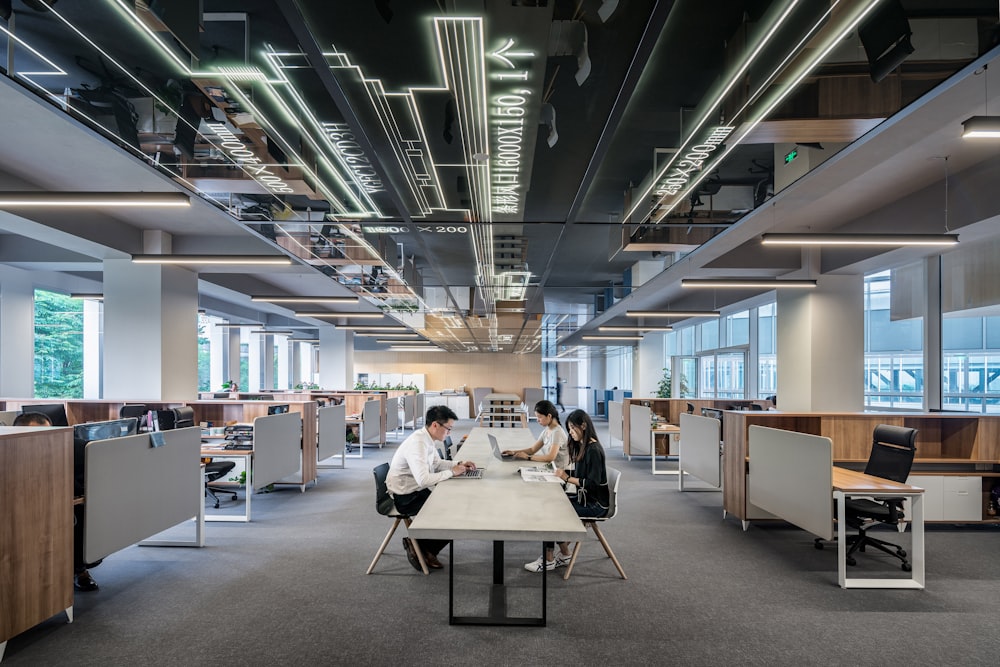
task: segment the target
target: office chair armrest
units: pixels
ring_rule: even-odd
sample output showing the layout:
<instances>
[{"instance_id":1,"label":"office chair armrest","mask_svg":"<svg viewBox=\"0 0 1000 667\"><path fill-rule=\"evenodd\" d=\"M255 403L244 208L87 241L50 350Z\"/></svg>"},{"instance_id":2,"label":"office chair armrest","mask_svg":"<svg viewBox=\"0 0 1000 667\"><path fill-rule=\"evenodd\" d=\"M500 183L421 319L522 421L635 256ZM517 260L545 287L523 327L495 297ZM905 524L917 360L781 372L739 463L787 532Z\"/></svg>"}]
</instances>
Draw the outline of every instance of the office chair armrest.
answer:
<instances>
[{"instance_id":1,"label":"office chair armrest","mask_svg":"<svg viewBox=\"0 0 1000 667\"><path fill-rule=\"evenodd\" d=\"M904 502L904 499L896 497L875 497L874 500L884 504L890 509L889 523L898 523L904 519L904 514L902 510Z\"/></svg>"}]
</instances>

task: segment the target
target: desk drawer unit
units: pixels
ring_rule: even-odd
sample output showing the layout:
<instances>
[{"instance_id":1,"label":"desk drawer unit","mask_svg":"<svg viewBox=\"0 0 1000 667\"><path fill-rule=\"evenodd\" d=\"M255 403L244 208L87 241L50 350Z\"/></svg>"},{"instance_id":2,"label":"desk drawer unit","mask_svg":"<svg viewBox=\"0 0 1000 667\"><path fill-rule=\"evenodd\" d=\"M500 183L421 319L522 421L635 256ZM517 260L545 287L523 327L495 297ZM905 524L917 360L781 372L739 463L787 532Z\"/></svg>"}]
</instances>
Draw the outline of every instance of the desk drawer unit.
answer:
<instances>
[{"instance_id":1,"label":"desk drawer unit","mask_svg":"<svg viewBox=\"0 0 1000 667\"><path fill-rule=\"evenodd\" d=\"M982 476L932 475L912 475L907 479L907 483L925 489L925 521L952 521L961 522L982 520ZM908 518L909 512L907 505L906 510Z\"/></svg>"}]
</instances>

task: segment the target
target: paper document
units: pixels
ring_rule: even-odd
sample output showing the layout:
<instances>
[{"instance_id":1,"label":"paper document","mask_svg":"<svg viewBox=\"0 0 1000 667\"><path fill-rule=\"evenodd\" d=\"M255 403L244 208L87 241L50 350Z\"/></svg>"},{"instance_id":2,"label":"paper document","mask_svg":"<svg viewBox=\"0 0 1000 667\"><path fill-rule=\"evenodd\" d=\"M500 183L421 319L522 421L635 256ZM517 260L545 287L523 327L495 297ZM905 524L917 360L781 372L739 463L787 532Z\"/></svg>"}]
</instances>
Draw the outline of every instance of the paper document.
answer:
<instances>
[{"instance_id":1,"label":"paper document","mask_svg":"<svg viewBox=\"0 0 1000 667\"><path fill-rule=\"evenodd\" d=\"M554 474L554 469L550 466L539 466L535 467L522 467L518 469L523 481L530 482L539 482L562 483L562 480Z\"/></svg>"}]
</instances>

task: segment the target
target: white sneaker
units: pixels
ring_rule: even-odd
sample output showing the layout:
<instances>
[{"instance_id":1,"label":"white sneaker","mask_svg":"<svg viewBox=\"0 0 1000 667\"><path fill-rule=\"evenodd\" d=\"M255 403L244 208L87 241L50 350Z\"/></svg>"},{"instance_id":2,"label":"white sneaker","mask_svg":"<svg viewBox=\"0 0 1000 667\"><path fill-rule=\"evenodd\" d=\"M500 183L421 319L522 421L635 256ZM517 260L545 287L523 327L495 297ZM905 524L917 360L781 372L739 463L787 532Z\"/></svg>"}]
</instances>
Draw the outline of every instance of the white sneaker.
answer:
<instances>
[{"instance_id":1,"label":"white sneaker","mask_svg":"<svg viewBox=\"0 0 1000 667\"><path fill-rule=\"evenodd\" d=\"M567 567L569 564L572 557L571 554L564 555L557 552L554 557L554 565L556 568L561 567Z\"/></svg>"},{"instance_id":2,"label":"white sneaker","mask_svg":"<svg viewBox=\"0 0 1000 667\"><path fill-rule=\"evenodd\" d=\"M556 560L545 561L541 555L538 559L524 565L525 569L530 572L540 572L544 570L553 570L557 567Z\"/></svg>"}]
</instances>

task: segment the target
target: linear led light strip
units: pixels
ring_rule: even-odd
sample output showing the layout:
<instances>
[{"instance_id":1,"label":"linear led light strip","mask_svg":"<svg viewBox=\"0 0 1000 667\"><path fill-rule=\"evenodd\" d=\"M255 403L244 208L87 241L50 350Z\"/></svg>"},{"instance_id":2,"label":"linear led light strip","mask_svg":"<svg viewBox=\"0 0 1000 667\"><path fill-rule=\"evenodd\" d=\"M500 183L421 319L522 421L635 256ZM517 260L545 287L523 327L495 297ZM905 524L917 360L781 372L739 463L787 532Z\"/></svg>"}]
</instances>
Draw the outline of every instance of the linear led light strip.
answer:
<instances>
[{"instance_id":1,"label":"linear led light strip","mask_svg":"<svg viewBox=\"0 0 1000 667\"><path fill-rule=\"evenodd\" d=\"M733 74L715 99L712 104L708 105L704 113L692 127L691 131L669 161L664 165L645 191L633 201L637 202L623 215L622 221L628 220L631 215L649 195L656 185L672 166L677 157L683 154L684 150L702 130L708 120L716 117L720 106L725 98L737 83L741 81L743 75L775 35L780 27L792 12L800 0L792 0L785 9L760 40L750 55L745 60L740 68Z\"/></svg>"},{"instance_id":2,"label":"linear led light strip","mask_svg":"<svg viewBox=\"0 0 1000 667\"><path fill-rule=\"evenodd\" d=\"M733 135L726 143L725 150L716 157L712 164L719 164L784 100L819 63L851 32L881 0L870 0L868 5L833 39L820 51L814 52L814 56L803 63L801 72L791 81L782 86L781 91L769 105L754 118L744 124L743 131L739 136ZM662 220L668 214L709 175L710 170L703 170L690 181L685 189L670 207L659 209L656 221ZM750 96L744 106L733 116L734 120L749 107L750 103L763 94L766 83L774 79L789 60L797 55L794 48L779 67L775 69L754 95ZM832 11L834 5L840 4L837 0L801 42L813 33Z\"/></svg>"},{"instance_id":3,"label":"linear led light strip","mask_svg":"<svg viewBox=\"0 0 1000 667\"><path fill-rule=\"evenodd\" d=\"M462 136L473 207L476 219L470 223L474 254L477 266L477 287L489 313L495 308L496 292L492 287L495 283L492 229L492 209L489 198L490 171L488 161L485 165L476 159L477 155L489 155L488 132L486 113L486 85L483 25L481 18L454 18L436 17L434 21L442 73L448 86L455 94L460 132Z\"/></svg>"}]
</instances>

